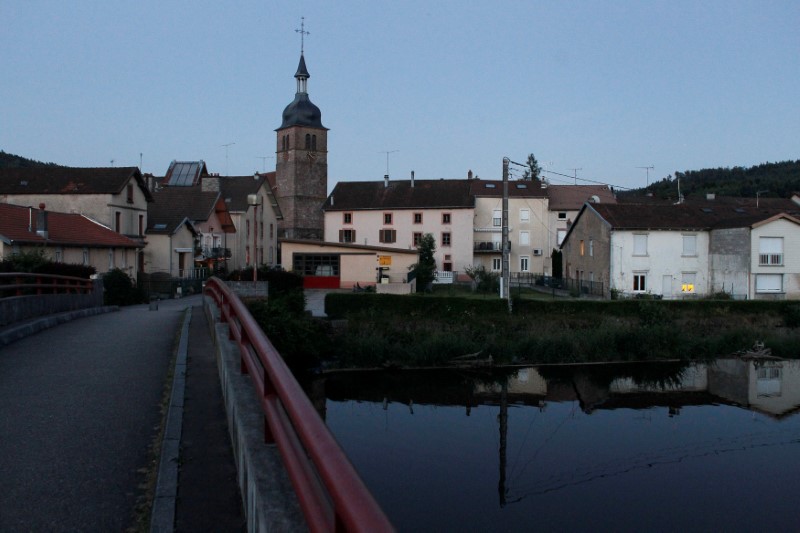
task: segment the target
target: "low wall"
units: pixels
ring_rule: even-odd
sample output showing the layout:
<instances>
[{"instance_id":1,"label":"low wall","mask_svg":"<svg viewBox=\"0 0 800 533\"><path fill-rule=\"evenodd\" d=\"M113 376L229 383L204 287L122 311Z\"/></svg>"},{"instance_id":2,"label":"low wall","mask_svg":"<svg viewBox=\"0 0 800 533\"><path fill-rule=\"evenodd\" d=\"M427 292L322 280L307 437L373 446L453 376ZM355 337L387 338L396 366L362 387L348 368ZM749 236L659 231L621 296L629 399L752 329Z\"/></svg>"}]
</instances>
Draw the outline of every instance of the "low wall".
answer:
<instances>
[{"instance_id":1,"label":"low wall","mask_svg":"<svg viewBox=\"0 0 800 533\"><path fill-rule=\"evenodd\" d=\"M411 294L415 285L415 281L412 281L412 283L381 283L375 285L377 295L378 294Z\"/></svg>"},{"instance_id":2,"label":"low wall","mask_svg":"<svg viewBox=\"0 0 800 533\"><path fill-rule=\"evenodd\" d=\"M0 327L6 326L33 318L84 309L103 306L103 289L102 280L93 280L93 291L89 294L55 294L20 296L16 296L0 299Z\"/></svg>"},{"instance_id":3,"label":"low wall","mask_svg":"<svg viewBox=\"0 0 800 533\"><path fill-rule=\"evenodd\" d=\"M229 338L228 325L219 323L219 311L212 299L204 295L204 307L214 341L223 397L225 405L233 451L238 473L238 481L247 523L247 532L276 531L306 531L307 527L279 451L275 444L266 444L264 438L265 423L264 414L259 404L256 391L249 376L241 373L240 357L236 345Z\"/></svg>"}]
</instances>

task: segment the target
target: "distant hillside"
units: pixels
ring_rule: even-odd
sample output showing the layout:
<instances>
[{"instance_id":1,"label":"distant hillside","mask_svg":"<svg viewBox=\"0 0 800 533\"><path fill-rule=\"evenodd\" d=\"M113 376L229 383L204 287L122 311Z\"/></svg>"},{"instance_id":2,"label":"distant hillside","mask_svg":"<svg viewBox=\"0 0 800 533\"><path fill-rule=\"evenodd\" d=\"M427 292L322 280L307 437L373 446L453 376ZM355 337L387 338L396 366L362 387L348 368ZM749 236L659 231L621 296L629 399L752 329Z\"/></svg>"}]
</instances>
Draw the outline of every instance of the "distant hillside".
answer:
<instances>
[{"instance_id":1,"label":"distant hillside","mask_svg":"<svg viewBox=\"0 0 800 533\"><path fill-rule=\"evenodd\" d=\"M637 196L652 193L654 197L678 199L678 181L680 184L680 191L685 197L694 196L701 196L707 193L715 193L722 196L755 197L757 192L761 192L761 197L775 197L788 198L795 192L800 192L800 160L761 164L748 168L740 167L708 169L680 172L656 182L645 188L617 192L620 197Z\"/></svg>"},{"instance_id":2,"label":"distant hillside","mask_svg":"<svg viewBox=\"0 0 800 533\"><path fill-rule=\"evenodd\" d=\"M38 167L46 166L53 167L63 166L52 163L45 163L38 161L7 153L1 150L0 151L0 168L15 168Z\"/></svg>"}]
</instances>

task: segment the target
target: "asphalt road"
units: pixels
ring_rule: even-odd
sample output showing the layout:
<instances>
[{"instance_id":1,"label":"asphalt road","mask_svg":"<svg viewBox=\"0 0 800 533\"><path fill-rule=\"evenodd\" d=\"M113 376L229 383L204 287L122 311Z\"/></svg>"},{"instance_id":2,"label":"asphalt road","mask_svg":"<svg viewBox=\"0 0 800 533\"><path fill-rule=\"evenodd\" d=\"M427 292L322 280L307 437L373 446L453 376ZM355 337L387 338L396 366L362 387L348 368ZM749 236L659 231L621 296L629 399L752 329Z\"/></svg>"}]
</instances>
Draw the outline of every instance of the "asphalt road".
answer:
<instances>
[{"instance_id":1,"label":"asphalt road","mask_svg":"<svg viewBox=\"0 0 800 533\"><path fill-rule=\"evenodd\" d=\"M0 349L0 531L121 531L132 525L133 512L148 457L148 449L156 434L161 418L159 407L173 349L186 307L194 304L186 299L161 302L159 310L153 311L146 305L123 308L118 312L108 313L69 322L22 339Z\"/></svg>"}]
</instances>

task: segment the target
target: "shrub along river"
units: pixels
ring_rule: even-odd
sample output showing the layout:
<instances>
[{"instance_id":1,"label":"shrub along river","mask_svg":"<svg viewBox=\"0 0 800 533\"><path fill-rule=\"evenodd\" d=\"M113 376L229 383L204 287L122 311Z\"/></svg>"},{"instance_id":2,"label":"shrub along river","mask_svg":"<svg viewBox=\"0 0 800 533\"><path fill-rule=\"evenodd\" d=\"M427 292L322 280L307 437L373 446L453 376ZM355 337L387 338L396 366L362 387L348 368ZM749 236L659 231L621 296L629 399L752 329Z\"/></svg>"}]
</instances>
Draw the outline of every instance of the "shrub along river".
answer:
<instances>
[{"instance_id":1,"label":"shrub along river","mask_svg":"<svg viewBox=\"0 0 800 533\"><path fill-rule=\"evenodd\" d=\"M800 521L797 501L800 477L800 361L730 358L701 363L654 363L526 367L499 373L483 374L464 370L345 372L325 375L309 385L309 395L358 471L399 531L521 531L544 530L642 531L667 530L796 530Z\"/></svg>"}]
</instances>

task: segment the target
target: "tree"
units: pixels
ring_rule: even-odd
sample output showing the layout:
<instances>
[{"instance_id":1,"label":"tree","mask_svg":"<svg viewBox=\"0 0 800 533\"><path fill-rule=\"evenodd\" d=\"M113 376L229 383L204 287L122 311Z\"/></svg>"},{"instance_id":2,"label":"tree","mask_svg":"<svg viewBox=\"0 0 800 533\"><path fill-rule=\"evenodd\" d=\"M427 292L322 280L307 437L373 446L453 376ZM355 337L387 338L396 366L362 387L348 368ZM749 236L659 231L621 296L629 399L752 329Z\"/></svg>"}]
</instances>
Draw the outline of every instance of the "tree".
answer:
<instances>
[{"instance_id":1,"label":"tree","mask_svg":"<svg viewBox=\"0 0 800 533\"><path fill-rule=\"evenodd\" d=\"M542 170L538 162L533 153L530 153L527 158L526 166L528 167L523 171L522 179L531 181L534 180L539 180Z\"/></svg>"},{"instance_id":2,"label":"tree","mask_svg":"<svg viewBox=\"0 0 800 533\"><path fill-rule=\"evenodd\" d=\"M432 234L428 233L423 235L417 247L418 255L418 262L409 267L410 273L417 280L417 292L422 292L428 290L430 285L435 278L436 266L434 255L436 248L435 240Z\"/></svg>"}]
</instances>

